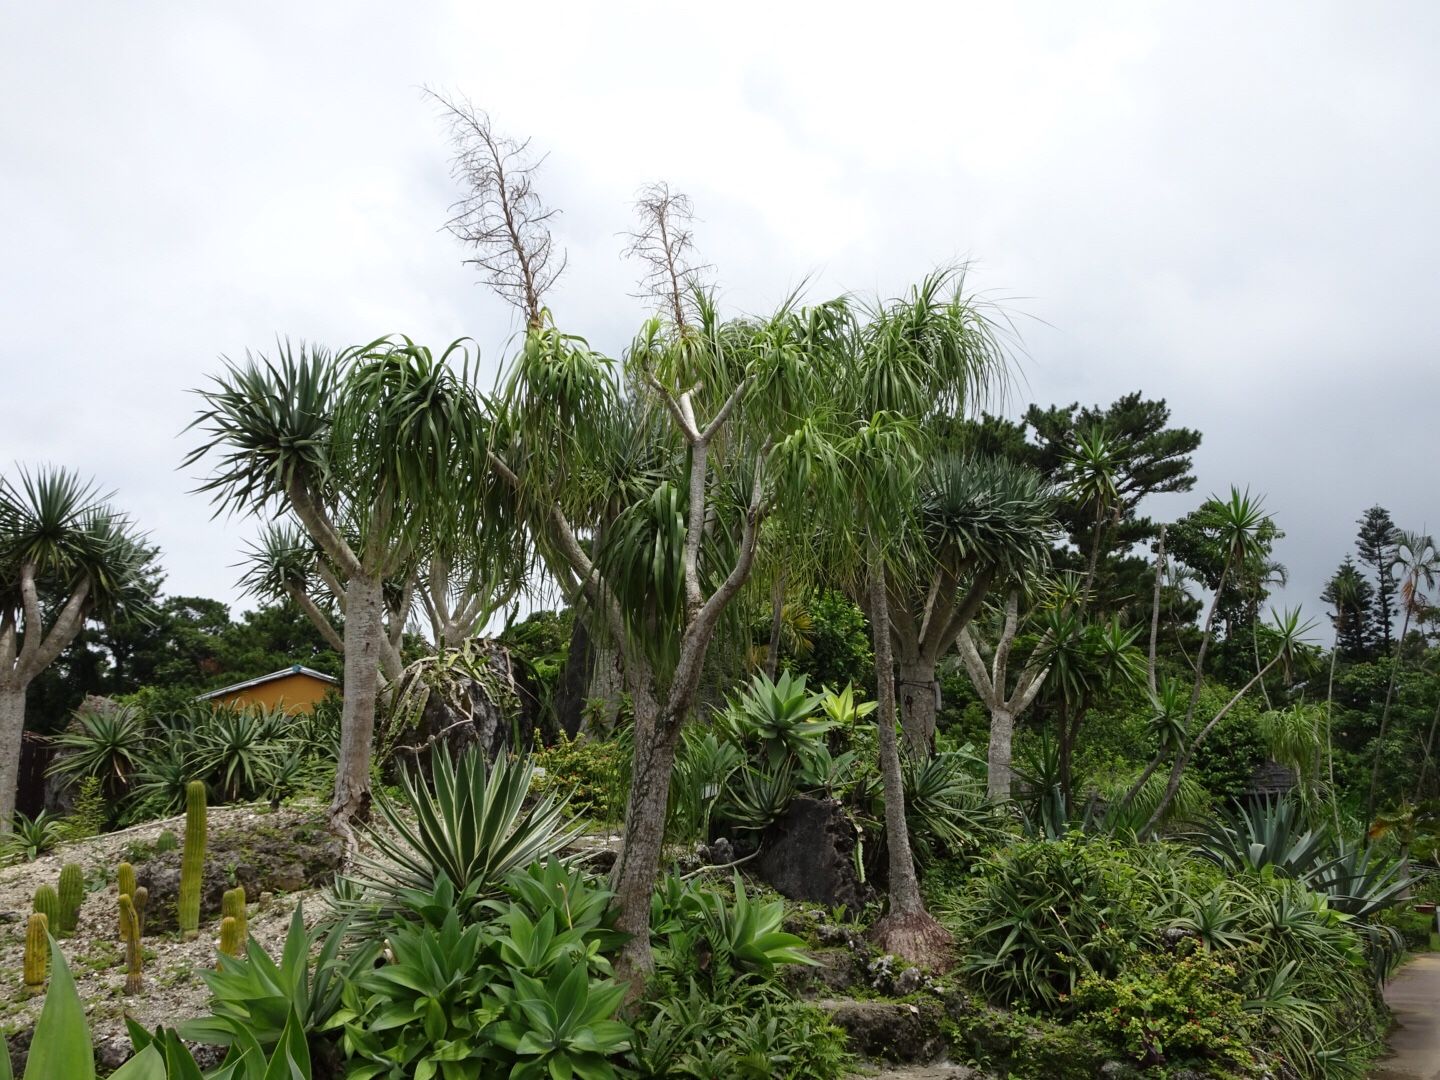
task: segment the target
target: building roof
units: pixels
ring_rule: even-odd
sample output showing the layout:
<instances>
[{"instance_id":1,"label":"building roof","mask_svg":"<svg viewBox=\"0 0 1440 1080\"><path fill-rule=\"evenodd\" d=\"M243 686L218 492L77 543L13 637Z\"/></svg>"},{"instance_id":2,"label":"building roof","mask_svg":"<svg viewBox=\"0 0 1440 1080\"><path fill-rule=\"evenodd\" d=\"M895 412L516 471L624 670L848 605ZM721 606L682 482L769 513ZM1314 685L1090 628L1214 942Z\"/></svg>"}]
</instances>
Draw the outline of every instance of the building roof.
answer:
<instances>
[{"instance_id":1,"label":"building roof","mask_svg":"<svg viewBox=\"0 0 1440 1080\"><path fill-rule=\"evenodd\" d=\"M338 684L339 680L334 677L297 664L284 669L256 678L228 686L197 696L196 700L207 700L262 685L269 682L299 674L306 675L329 684Z\"/></svg>"}]
</instances>

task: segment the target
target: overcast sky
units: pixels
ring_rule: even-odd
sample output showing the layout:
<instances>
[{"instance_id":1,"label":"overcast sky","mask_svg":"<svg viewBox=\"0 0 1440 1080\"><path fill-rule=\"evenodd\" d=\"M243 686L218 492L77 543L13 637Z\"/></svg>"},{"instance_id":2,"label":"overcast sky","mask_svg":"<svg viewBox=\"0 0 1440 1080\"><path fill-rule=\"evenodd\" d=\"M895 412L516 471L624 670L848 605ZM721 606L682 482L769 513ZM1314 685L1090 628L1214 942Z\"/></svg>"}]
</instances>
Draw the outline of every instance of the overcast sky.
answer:
<instances>
[{"instance_id":1,"label":"overcast sky","mask_svg":"<svg viewBox=\"0 0 1440 1080\"><path fill-rule=\"evenodd\" d=\"M661 178L692 197L701 220L695 234L733 312L763 311L808 276L810 296L898 291L939 263L973 260L972 282L1019 312L1027 356L1014 403L1107 402L1134 388L1170 401L1176 422L1201 429L1197 493L1152 508L1170 518L1233 483L1262 492L1286 535L1278 554L1293 572L1288 598L1319 611L1316 593L1353 541L1355 517L1379 501L1405 526L1440 526L1433 504L1440 222L1440 4L1414 3L741 3L715 4L168 3L109 0L0 7L0 468L49 460L97 477L163 546L169 592L236 599L234 564L254 522L215 520L180 465L199 386L220 361L287 335L339 346L398 331L438 346L468 334L493 366L517 323L481 285L441 226L453 196L444 132L421 86L463 92L549 156L539 181L571 263L550 304L562 326L618 353L643 315L622 250L636 189Z\"/></svg>"}]
</instances>

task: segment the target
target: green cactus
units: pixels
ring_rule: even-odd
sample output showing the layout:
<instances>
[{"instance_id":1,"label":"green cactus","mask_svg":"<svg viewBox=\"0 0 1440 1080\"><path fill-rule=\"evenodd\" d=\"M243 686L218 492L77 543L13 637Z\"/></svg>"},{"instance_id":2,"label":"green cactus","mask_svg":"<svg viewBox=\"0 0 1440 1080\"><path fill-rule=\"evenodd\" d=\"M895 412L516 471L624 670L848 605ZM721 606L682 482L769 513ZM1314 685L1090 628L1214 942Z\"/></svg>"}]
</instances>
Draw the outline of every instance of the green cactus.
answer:
<instances>
[{"instance_id":1,"label":"green cactus","mask_svg":"<svg viewBox=\"0 0 1440 1080\"><path fill-rule=\"evenodd\" d=\"M238 927L239 939L243 946L248 934L247 897L243 884L224 893L222 897L222 917L233 917Z\"/></svg>"},{"instance_id":2,"label":"green cactus","mask_svg":"<svg viewBox=\"0 0 1440 1080\"><path fill-rule=\"evenodd\" d=\"M135 868L128 862L120 862L117 868L117 885L119 894L133 896L137 885Z\"/></svg>"},{"instance_id":3,"label":"green cactus","mask_svg":"<svg viewBox=\"0 0 1440 1080\"><path fill-rule=\"evenodd\" d=\"M26 933L23 966L23 977L27 994L38 994L43 988L46 981L49 952L48 919L44 913L37 912L29 916Z\"/></svg>"},{"instance_id":4,"label":"green cactus","mask_svg":"<svg viewBox=\"0 0 1440 1080\"><path fill-rule=\"evenodd\" d=\"M186 821L177 912L182 940L194 940L198 935L202 881L205 856L207 825L206 794L205 785L199 781L191 781L186 788Z\"/></svg>"},{"instance_id":5,"label":"green cactus","mask_svg":"<svg viewBox=\"0 0 1440 1080\"><path fill-rule=\"evenodd\" d=\"M179 842L174 832L167 829L158 834L153 846L156 853L164 853L175 850L179 846Z\"/></svg>"},{"instance_id":6,"label":"green cactus","mask_svg":"<svg viewBox=\"0 0 1440 1080\"><path fill-rule=\"evenodd\" d=\"M85 894L85 885L83 869L77 864L67 863L61 869L58 888L59 910L58 930L63 933L73 933L76 929Z\"/></svg>"},{"instance_id":7,"label":"green cactus","mask_svg":"<svg viewBox=\"0 0 1440 1080\"><path fill-rule=\"evenodd\" d=\"M143 938L145 925L146 910L148 906L148 889L144 886L138 886L132 896L132 903L136 912L138 934Z\"/></svg>"},{"instance_id":8,"label":"green cactus","mask_svg":"<svg viewBox=\"0 0 1440 1080\"><path fill-rule=\"evenodd\" d=\"M132 898L129 894L122 894L119 898L119 907L122 935L125 945L127 972L125 987L125 994L137 994L143 989L143 958L141 947L139 924Z\"/></svg>"},{"instance_id":9,"label":"green cactus","mask_svg":"<svg viewBox=\"0 0 1440 1080\"><path fill-rule=\"evenodd\" d=\"M49 925L59 926L59 920L60 904L59 897L54 887L49 885L42 885L35 890L33 901L33 911L46 915Z\"/></svg>"},{"instance_id":10,"label":"green cactus","mask_svg":"<svg viewBox=\"0 0 1440 1080\"><path fill-rule=\"evenodd\" d=\"M231 916L227 916L221 919L219 950L222 954L234 957L240 955L244 942L240 926L237 920Z\"/></svg>"}]
</instances>

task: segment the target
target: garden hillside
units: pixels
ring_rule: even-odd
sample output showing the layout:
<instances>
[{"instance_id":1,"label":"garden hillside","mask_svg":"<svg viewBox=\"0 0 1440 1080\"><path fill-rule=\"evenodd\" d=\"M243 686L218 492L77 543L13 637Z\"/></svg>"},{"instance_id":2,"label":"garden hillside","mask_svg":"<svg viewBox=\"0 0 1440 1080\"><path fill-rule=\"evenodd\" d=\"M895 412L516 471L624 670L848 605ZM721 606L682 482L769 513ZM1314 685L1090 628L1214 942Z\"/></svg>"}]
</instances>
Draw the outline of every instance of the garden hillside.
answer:
<instances>
[{"instance_id":1,"label":"garden hillside","mask_svg":"<svg viewBox=\"0 0 1440 1080\"><path fill-rule=\"evenodd\" d=\"M0 483L0 973L8 1047L0 1077L139 1080L830 1079L897 1064L1019 1080L1363 1077L1386 1052L1386 985L1410 953L1431 949L1440 889L1440 695L1435 540L1370 508L1311 615L1269 603L1285 579L1285 525L1244 482L1200 494L1192 464L1202 433L1174 424L1167 401L1142 395L993 415L1013 367L1014 325L956 266L927 274L894 297L789 298L759 315L727 313L691 243L689 200L661 184L644 191L631 244L651 313L619 356L602 354L549 306L560 270L534 157L466 103L431 95L449 122L459 199L448 227L521 323L494 386L481 384L468 340L436 348L398 334L339 349L290 341L213 366L177 454L208 506L264 522L240 569L253 611L163 593L163 557L117 497L59 465L16 466ZM244 693L277 674L307 679L305 698Z\"/></svg>"}]
</instances>

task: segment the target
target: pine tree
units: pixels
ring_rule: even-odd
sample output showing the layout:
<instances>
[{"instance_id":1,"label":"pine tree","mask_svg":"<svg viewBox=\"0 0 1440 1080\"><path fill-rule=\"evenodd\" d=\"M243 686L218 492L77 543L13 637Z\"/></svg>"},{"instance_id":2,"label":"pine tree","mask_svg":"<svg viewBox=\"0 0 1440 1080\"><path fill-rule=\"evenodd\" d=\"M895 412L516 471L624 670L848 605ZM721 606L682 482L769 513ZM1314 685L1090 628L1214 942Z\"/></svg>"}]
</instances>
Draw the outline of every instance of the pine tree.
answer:
<instances>
[{"instance_id":1,"label":"pine tree","mask_svg":"<svg viewBox=\"0 0 1440 1080\"><path fill-rule=\"evenodd\" d=\"M1322 591L1321 598L1332 607L1331 620L1336 632L1336 646L1342 656L1349 660L1363 659L1373 655L1377 632L1375 616L1375 590L1369 580L1355 565L1353 558L1348 555Z\"/></svg>"},{"instance_id":2,"label":"pine tree","mask_svg":"<svg viewBox=\"0 0 1440 1080\"><path fill-rule=\"evenodd\" d=\"M1377 651L1388 651L1392 645L1393 619L1396 609L1395 596L1397 587L1393 574L1398 529L1388 511L1377 504L1370 508L1357 523L1359 527L1356 542L1360 562L1372 570L1376 577L1373 605L1374 617L1374 645Z\"/></svg>"}]
</instances>

